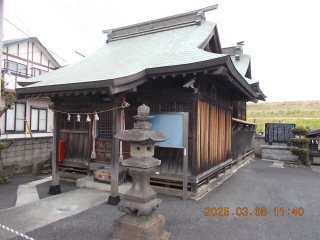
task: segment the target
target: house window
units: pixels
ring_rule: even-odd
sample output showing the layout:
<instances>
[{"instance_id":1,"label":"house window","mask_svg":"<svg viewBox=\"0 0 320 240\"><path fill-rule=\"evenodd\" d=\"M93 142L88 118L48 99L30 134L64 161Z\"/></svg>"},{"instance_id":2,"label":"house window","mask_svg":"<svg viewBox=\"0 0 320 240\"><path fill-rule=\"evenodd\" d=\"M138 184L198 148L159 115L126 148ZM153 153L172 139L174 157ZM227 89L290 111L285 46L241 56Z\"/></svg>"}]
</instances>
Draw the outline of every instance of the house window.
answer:
<instances>
[{"instance_id":1,"label":"house window","mask_svg":"<svg viewBox=\"0 0 320 240\"><path fill-rule=\"evenodd\" d=\"M31 123L30 121L31 127L31 131L47 131L47 108L41 107L31 106Z\"/></svg>"},{"instance_id":2,"label":"house window","mask_svg":"<svg viewBox=\"0 0 320 240\"><path fill-rule=\"evenodd\" d=\"M26 112L26 104L24 103L15 103L12 110L8 110L6 113L6 131L9 132L24 132L25 130L25 125L24 121Z\"/></svg>"},{"instance_id":3,"label":"house window","mask_svg":"<svg viewBox=\"0 0 320 240\"><path fill-rule=\"evenodd\" d=\"M5 60L4 59L5 63L4 67L5 71L9 71L13 74L24 75L22 76L27 76L27 67L26 65L15 62L9 60Z\"/></svg>"},{"instance_id":4,"label":"house window","mask_svg":"<svg viewBox=\"0 0 320 240\"><path fill-rule=\"evenodd\" d=\"M42 75L47 73L48 72L37 68L32 68L32 76L36 77L37 76Z\"/></svg>"}]
</instances>

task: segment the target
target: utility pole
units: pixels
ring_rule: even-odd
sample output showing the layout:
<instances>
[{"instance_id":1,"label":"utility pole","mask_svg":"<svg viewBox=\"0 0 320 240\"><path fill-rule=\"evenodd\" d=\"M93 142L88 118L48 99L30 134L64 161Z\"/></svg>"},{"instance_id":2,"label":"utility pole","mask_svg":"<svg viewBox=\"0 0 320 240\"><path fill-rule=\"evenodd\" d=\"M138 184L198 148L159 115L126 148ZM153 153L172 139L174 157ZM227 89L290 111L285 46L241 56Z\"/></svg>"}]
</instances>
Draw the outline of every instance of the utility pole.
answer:
<instances>
[{"instance_id":1,"label":"utility pole","mask_svg":"<svg viewBox=\"0 0 320 240\"><path fill-rule=\"evenodd\" d=\"M1 71L2 69L2 62L3 48L2 50L3 42L3 14L4 10L3 12L4 6L4 0L0 0L0 57ZM0 107L1 105L1 93L2 89L0 86ZM1 80L2 78L2 71L1 73Z\"/></svg>"}]
</instances>

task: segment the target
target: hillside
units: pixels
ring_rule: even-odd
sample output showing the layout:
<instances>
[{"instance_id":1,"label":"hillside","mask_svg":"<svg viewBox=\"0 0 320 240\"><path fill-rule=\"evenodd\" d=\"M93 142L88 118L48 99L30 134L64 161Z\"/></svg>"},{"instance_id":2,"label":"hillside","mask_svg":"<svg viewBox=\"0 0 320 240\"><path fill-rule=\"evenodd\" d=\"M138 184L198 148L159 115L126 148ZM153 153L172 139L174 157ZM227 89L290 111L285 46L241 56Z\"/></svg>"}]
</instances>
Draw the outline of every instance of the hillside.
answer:
<instances>
[{"instance_id":1,"label":"hillside","mask_svg":"<svg viewBox=\"0 0 320 240\"><path fill-rule=\"evenodd\" d=\"M320 129L320 101L304 101L282 102L275 102L247 103L247 121L251 122L255 122L258 124L257 131L264 131L264 123L279 123L280 120L282 124L283 123L293 123L297 125L307 126L311 126L315 129Z\"/></svg>"}]
</instances>

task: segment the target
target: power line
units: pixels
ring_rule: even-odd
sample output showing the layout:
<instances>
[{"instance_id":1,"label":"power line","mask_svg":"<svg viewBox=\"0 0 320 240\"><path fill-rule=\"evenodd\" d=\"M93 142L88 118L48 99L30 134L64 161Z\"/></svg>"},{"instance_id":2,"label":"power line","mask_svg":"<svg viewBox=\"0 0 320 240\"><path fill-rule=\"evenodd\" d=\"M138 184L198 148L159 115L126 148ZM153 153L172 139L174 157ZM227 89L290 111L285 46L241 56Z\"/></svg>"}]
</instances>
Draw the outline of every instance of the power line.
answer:
<instances>
[{"instance_id":1,"label":"power line","mask_svg":"<svg viewBox=\"0 0 320 240\"><path fill-rule=\"evenodd\" d=\"M44 46L43 45L40 41L38 41L33 37L30 36L15 25L5 18L4 19L19 30L30 38L37 42L38 43L46 50L59 58L65 62L69 64L70 64L70 63L63 59L59 56L50 50L48 49Z\"/></svg>"},{"instance_id":2,"label":"power line","mask_svg":"<svg viewBox=\"0 0 320 240\"><path fill-rule=\"evenodd\" d=\"M91 2L90 0L89 1L89 2L99 14L107 23L109 25L112 27L112 25L103 17L104 16L100 14L100 13Z\"/></svg>"},{"instance_id":3,"label":"power line","mask_svg":"<svg viewBox=\"0 0 320 240\"><path fill-rule=\"evenodd\" d=\"M68 8L70 7L66 6L68 5L64 3L64 0L60 2L60 0L58 0L59 3L67 9L67 11L71 13L73 17L76 21L81 23L80 25L86 30L84 31L91 32L91 36L99 43L100 43L100 39L96 37L94 33L81 21L82 20L78 18L76 14L74 14L74 12Z\"/></svg>"},{"instance_id":4,"label":"power line","mask_svg":"<svg viewBox=\"0 0 320 240\"><path fill-rule=\"evenodd\" d=\"M83 8L82 8L81 4L78 3L77 0L74 1L79 5L79 6L91 20L93 22L95 23L93 24L99 25L99 28L103 29L103 28L99 23L94 20L94 18L92 18L90 14L88 14L86 10Z\"/></svg>"},{"instance_id":5,"label":"power line","mask_svg":"<svg viewBox=\"0 0 320 240\"><path fill-rule=\"evenodd\" d=\"M63 14L68 18L70 22L72 22L73 25L77 28L78 28L78 30L84 34L87 39L97 47L98 47L96 43L94 42L89 38L88 38L87 34L83 33L83 32L82 29L81 29L68 17L69 16L65 14L61 9L55 2L55 0L52 0L52 1Z\"/></svg>"},{"instance_id":6,"label":"power line","mask_svg":"<svg viewBox=\"0 0 320 240\"><path fill-rule=\"evenodd\" d=\"M113 10L109 5L106 0L104 1L109 8L110 8L113 13L123 25L125 24L121 21L121 20Z\"/></svg>"},{"instance_id":7,"label":"power line","mask_svg":"<svg viewBox=\"0 0 320 240\"><path fill-rule=\"evenodd\" d=\"M19 17L15 12L14 10L9 3L10 2L6 0L6 2L16 16L22 24L28 31L30 34L31 35L33 35L29 30L24 24Z\"/></svg>"}]
</instances>

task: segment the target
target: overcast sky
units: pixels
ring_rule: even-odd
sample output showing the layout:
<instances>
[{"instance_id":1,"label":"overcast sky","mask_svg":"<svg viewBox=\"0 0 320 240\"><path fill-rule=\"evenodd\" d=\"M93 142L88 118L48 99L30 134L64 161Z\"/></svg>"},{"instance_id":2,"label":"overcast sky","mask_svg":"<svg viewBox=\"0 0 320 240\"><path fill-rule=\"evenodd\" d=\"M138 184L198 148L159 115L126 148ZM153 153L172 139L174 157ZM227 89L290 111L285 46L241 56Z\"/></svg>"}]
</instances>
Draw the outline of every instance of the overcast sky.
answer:
<instances>
[{"instance_id":1,"label":"overcast sky","mask_svg":"<svg viewBox=\"0 0 320 240\"><path fill-rule=\"evenodd\" d=\"M168 0L155 1L147 0L27 0L5 0L4 11L4 17L30 36L36 36L46 48L53 52L56 59L62 66L73 63L82 58L76 51L86 56L105 43L106 36L101 31L182 13L213 5L218 3L218 9L206 13L206 20L217 23L220 40L222 47L235 46L238 41L245 41L244 53L251 55L252 79L260 82L260 87L265 94L268 102L283 101L312 100L320 100L320 79L317 71L320 67L320 32L319 21L320 0L297 1L281 0L276 1L226 0L215 1L203 0L192 1ZM4 40L29 37L4 20Z\"/></svg>"}]
</instances>

